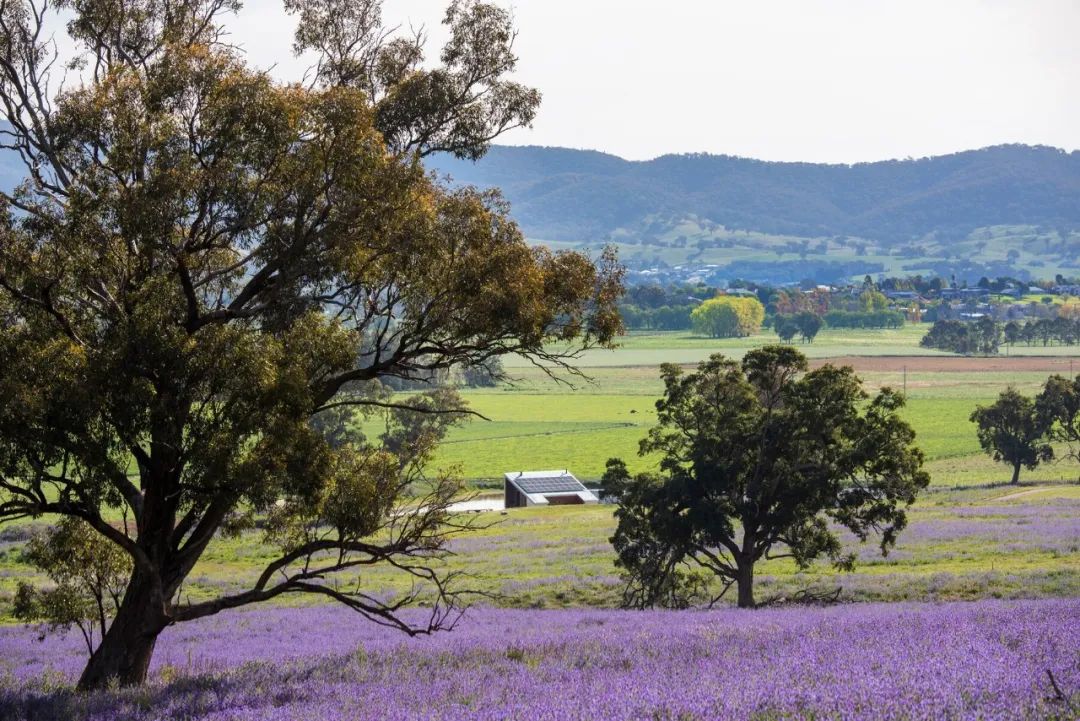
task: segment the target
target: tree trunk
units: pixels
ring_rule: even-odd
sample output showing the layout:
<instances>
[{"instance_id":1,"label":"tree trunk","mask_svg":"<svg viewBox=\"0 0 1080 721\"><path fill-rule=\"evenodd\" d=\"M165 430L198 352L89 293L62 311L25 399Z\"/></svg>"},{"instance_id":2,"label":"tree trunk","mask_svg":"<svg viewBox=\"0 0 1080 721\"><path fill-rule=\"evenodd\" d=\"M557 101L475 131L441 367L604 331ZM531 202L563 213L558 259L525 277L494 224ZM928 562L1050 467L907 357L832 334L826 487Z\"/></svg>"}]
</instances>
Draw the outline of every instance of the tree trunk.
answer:
<instances>
[{"instance_id":1,"label":"tree trunk","mask_svg":"<svg viewBox=\"0 0 1080 721\"><path fill-rule=\"evenodd\" d=\"M100 689L114 681L124 686L141 684L146 680L157 637L168 624L168 617L165 612L165 602L160 585L136 572L128 586L117 613L97 650L93 654L83 672L78 684L80 690Z\"/></svg>"},{"instance_id":2,"label":"tree trunk","mask_svg":"<svg viewBox=\"0 0 1080 721\"><path fill-rule=\"evenodd\" d=\"M737 604L739 608L753 608L755 604L753 592L753 563L749 561L744 561L737 564L737 587L738 595Z\"/></svg>"},{"instance_id":3,"label":"tree trunk","mask_svg":"<svg viewBox=\"0 0 1080 721\"><path fill-rule=\"evenodd\" d=\"M1014 470L1011 482L1013 484L1018 484L1021 470L1021 463L1014 463Z\"/></svg>"}]
</instances>

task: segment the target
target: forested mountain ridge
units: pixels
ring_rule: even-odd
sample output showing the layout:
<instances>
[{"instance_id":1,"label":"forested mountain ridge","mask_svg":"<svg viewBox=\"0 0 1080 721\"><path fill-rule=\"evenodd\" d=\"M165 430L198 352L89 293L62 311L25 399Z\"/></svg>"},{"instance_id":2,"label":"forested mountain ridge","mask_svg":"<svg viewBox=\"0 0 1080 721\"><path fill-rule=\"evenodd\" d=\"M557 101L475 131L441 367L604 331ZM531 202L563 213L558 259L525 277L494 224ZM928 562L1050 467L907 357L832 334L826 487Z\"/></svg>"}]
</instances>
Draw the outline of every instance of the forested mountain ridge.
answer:
<instances>
[{"instance_id":1,"label":"forested mountain ridge","mask_svg":"<svg viewBox=\"0 0 1080 721\"><path fill-rule=\"evenodd\" d=\"M512 205L514 216L530 237L552 240L595 242L662 217L673 223L691 216L732 229L802 237L847 236L865 238L884 245L901 244L930 236L962 238L975 229L1003 225L1027 225L1070 229L1080 227L1080 154L1043 146L1003 145L929 158L840 165L762 161L721 155L667 155L648 161L629 161L604 153L561 148L496 146L476 164L443 156L429 161L429 166L461 183L500 187Z\"/></svg>"},{"instance_id":2,"label":"forested mountain ridge","mask_svg":"<svg viewBox=\"0 0 1080 721\"><path fill-rule=\"evenodd\" d=\"M457 183L501 188L526 236L558 248L596 249L614 243L627 267L647 273L656 271L673 280L700 278L719 283L736 278L781 283L813 278L820 282L837 282L870 274L925 274L976 281L981 277L1052 278L1059 273L1074 277L1080 269L1080 154L1042 146L1003 145L930 158L841 165L766 161L704 154L663 156L649 161L628 161L602 152L529 146L495 146L477 163L441 156L426 159L429 168ZM0 188L10 189L26 175L25 169L13 151L0 151Z\"/></svg>"}]
</instances>

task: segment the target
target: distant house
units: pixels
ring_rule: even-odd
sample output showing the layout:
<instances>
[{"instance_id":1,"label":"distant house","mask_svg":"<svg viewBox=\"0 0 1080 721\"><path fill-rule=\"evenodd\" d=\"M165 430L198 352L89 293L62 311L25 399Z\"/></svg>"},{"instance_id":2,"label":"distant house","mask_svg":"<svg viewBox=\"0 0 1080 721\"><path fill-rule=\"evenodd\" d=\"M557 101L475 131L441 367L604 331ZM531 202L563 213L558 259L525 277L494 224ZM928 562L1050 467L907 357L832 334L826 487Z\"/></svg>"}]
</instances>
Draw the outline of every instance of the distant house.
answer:
<instances>
[{"instance_id":1,"label":"distant house","mask_svg":"<svg viewBox=\"0 0 1080 721\"><path fill-rule=\"evenodd\" d=\"M504 474L504 503L506 508L537 506L586 504L598 504L599 498L581 483L573 474L565 470L508 472Z\"/></svg>"}]
</instances>

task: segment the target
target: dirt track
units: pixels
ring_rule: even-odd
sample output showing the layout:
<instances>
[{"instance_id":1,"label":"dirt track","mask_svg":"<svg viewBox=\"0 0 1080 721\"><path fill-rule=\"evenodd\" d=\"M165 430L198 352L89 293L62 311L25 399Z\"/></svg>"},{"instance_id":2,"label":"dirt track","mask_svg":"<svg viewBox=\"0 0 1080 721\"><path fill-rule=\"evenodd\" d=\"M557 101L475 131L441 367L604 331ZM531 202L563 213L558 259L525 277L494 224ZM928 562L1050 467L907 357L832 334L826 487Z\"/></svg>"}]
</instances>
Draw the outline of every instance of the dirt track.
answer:
<instances>
[{"instance_id":1,"label":"dirt track","mask_svg":"<svg viewBox=\"0 0 1080 721\"><path fill-rule=\"evenodd\" d=\"M906 368L909 373L926 372L1038 372L1069 374L1071 368L1073 373L1080 373L1080 357L998 357L899 356L847 356L823 359L810 359L810 367L818 367L826 363L852 366L856 371L873 372L901 372Z\"/></svg>"}]
</instances>

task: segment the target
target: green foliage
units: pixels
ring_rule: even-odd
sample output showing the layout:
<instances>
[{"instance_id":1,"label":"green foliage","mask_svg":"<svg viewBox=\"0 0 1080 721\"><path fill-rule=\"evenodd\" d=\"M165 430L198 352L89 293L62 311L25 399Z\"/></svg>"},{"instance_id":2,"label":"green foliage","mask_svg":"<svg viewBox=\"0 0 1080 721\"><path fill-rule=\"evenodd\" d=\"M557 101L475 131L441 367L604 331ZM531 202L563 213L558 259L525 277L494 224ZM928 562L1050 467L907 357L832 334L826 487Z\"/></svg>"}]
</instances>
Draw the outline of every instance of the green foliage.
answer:
<instances>
[{"instance_id":1,"label":"green foliage","mask_svg":"<svg viewBox=\"0 0 1080 721\"><path fill-rule=\"evenodd\" d=\"M800 327L794 315L779 314L774 317L773 323L774 329L781 341L785 342L789 342L799 333Z\"/></svg>"},{"instance_id":2,"label":"green foliage","mask_svg":"<svg viewBox=\"0 0 1080 721\"><path fill-rule=\"evenodd\" d=\"M778 314L774 320L774 326L777 334L783 342L790 342L796 334L801 335L803 342L812 343L823 325L822 317L812 311L802 311L795 314Z\"/></svg>"},{"instance_id":3,"label":"green foliage","mask_svg":"<svg viewBox=\"0 0 1080 721\"><path fill-rule=\"evenodd\" d=\"M34 535L23 549L23 559L39 570L53 583L51 587L40 589L28 583L20 583L15 599L13 612L16 618L28 622L41 622L45 631L66 630L73 626L78 627L86 645L88 654L92 654L118 608L131 571L131 560L125 552L78 518L67 517L45 532Z\"/></svg>"},{"instance_id":4,"label":"green foliage","mask_svg":"<svg viewBox=\"0 0 1080 721\"><path fill-rule=\"evenodd\" d=\"M1070 458L1080 462L1080 375L1071 380L1056 374L1048 378L1035 400L1036 412L1040 426L1045 427L1049 440L1066 445Z\"/></svg>"},{"instance_id":5,"label":"green foliage","mask_svg":"<svg viewBox=\"0 0 1080 721\"><path fill-rule=\"evenodd\" d=\"M901 328L905 322L904 314L897 311L883 310L864 312L855 312L839 310L830 310L822 317L828 328Z\"/></svg>"},{"instance_id":6,"label":"green foliage","mask_svg":"<svg viewBox=\"0 0 1080 721\"><path fill-rule=\"evenodd\" d=\"M1054 456L1053 447L1046 441L1047 427L1043 415L1038 413L1033 399L1019 393L1015 388L1010 387L1001 393L996 402L989 406L978 406L971 416L971 421L975 423L980 444L984 451L996 461L1008 464L1013 468L1012 484L1018 482L1021 467L1036 468L1040 463L1052 460Z\"/></svg>"},{"instance_id":7,"label":"green foliage","mask_svg":"<svg viewBox=\"0 0 1080 721\"><path fill-rule=\"evenodd\" d=\"M822 555L844 569L853 564L828 522L843 525L862 540L879 531L881 552L886 553L907 521L904 509L929 482L921 451L914 447L914 431L897 415L904 399L887 388L868 401L851 369L827 365L806 373L806 357L790 347L774 346L748 352L741 364L716 354L688 375L675 365L662 366L665 394L657 403L658 423L641 443L640 453L660 453L660 472L631 475L620 459L610 459L604 485L620 499L613 545L630 580L625 598L627 605L648 606L686 595L670 591L680 585L676 570L697 567L739 587L739 606L753 606L753 567L777 545L803 568Z\"/></svg>"},{"instance_id":8,"label":"green foliage","mask_svg":"<svg viewBox=\"0 0 1080 721\"><path fill-rule=\"evenodd\" d=\"M974 322L967 322L955 320L937 320L920 342L921 347L939 349L966 355L992 355L997 353L1003 338L1003 328L989 317L984 317Z\"/></svg>"},{"instance_id":9,"label":"green foliage","mask_svg":"<svg viewBox=\"0 0 1080 721\"><path fill-rule=\"evenodd\" d=\"M756 298L733 296L720 296L705 301L693 310L690 317L695 332L714 338L736 337L747 336L759 332L764 318L764 307Z\"/></svg>"},{"instance_id":10,"label":"green foliage","mask_svg":"<svg viewBox=\"0 0 1080 721\"><path fill-rule=\"evenodd\" d=\"M316 593L415 634L438 628L459 597L425 565L447 551L446 506L459 485L448 473L425 473L435 444L464 410L456 395L442 391L399 401L388 396L381 379L416 380L453 369L476 368L508 353L564 371L581 348L609 344L622 327L615 304L622 293L622 271L611 252L596 257L529 247L497 193L446 189L419 161L434 152L479 158L499 132L531 122L540 96L506 77L516 67L510 14L492 5L471 0L452 3L446 15L447 40L435 68L423 62L422 39L383 26L379 3L289 0L287 9L299 15L295 49L315 52L318 65L310 83L277 82L222 39L224 15L235 4L200 0L167 5L93 0L62 9L64 21L16 0L0 9L9 32L0 37L0 96L11 126L4 139L25 161L27 181L0 199L0 521L41 516L77 517L127 556L133 567L120 607L81 681L84 687L143 681L157 635L165 626L287 593ZM248 591L192 604L178 592L218 530L241 531L257 513L273 515L267 540L281 551ZM332 583L333 573L403 557L396 570L440 591L428 624L413 628L394 614L408 599L388 603ZM38 89L60 86L43 25L55 22L93 73L48 99ZM357 435L338 412L345 407L384 424L383 434ZM426 482L428 496L404 521L395 510ZM131 519L130 527L108 521L120 513Z\"/></svg>"}]
</instances>

